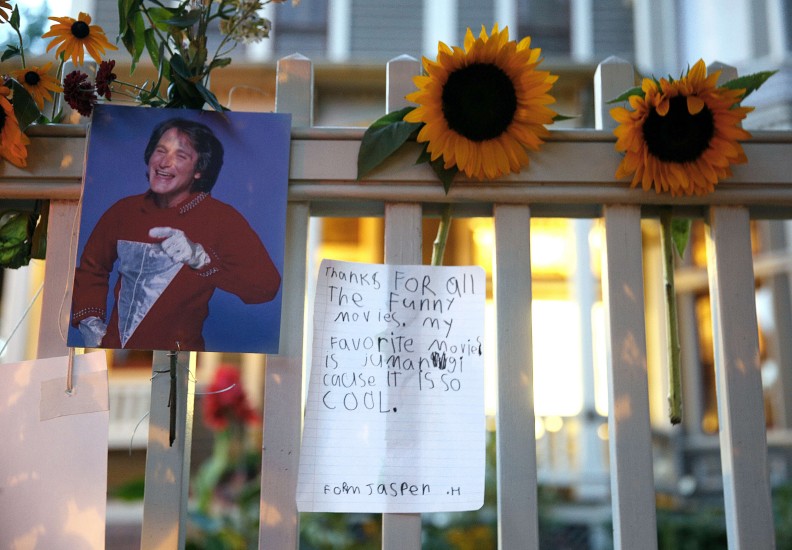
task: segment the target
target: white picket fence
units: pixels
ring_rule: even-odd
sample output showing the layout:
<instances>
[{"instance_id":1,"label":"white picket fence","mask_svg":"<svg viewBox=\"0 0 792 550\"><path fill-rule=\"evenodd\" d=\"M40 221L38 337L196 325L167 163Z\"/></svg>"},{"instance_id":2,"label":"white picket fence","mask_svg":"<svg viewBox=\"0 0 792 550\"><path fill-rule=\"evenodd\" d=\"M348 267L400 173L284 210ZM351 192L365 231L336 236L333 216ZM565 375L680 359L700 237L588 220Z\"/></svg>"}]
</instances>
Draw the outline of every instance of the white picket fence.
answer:
<instances>
[{"instance_id":1,"label":"white picket fence","mask_svg":"<svg viewBox=\"0 0 792 550\"><path fill-rule=\"evenodd\" d=\"M658 205L672 205L677 213L702 216L707 222L708 271L713 321L722 470L729 548L749 550L775 548L769 480L749 222L752 218L792 218L792 132L754 132L754 139L744 145L750 164L735 168L734 176L707 197L677 198L632 189L613 178L619 160L605 102L635 84L632 66L612 57L598 67L594 84L598 129L555 131L522 173L491 182L458 181L447 196L427 165L414 166L417 149L409 145L364 181L356 181L356 159L363 128L313 127L313 67L309 60L295 54L278 62L276 111L292 113L293 125L280 354L267 357L263 435L260 549L297 549L299 518L295 503L302 417L303 348L311 218L326 216L385 216L385 262L405 264L421 263L421 217L438 213L440 203L454 202L456 216L486 216L494 218L496 245L494 297L497 311L498 409L497 413L498 531L500 549L538 549L537 468L533 398L531 324L532 293L529 240L531 216L603 217L605 229L602 282L606 313L609 399L609 444L614 547L625 550L658 548L648 399L642 265L641 217L656 215ZM0 198L39 197L52 199L39 354L42 358L66 353L59 326L67 323L61 305L74 260L70 246L80 190L85 129L78 127L37 128L29 154L38 159L35 169L21 171L9 166L0 178ZM142 549L177 548L183 546L193 401L181 404L179 437L175 448L167 446L167 408L154 406L150 420ZM385 514L382 547L386 550L421 548L421 516L416 514ZM414 59L401 56L387 64L387 111L402 108L421 65ZM151 403L167 402L167 377L154 378ZM164 352L155 353L155 370L168 364ZM190 389L189 377L181 377L183 391Z\"/></svg>"}]
</instances>

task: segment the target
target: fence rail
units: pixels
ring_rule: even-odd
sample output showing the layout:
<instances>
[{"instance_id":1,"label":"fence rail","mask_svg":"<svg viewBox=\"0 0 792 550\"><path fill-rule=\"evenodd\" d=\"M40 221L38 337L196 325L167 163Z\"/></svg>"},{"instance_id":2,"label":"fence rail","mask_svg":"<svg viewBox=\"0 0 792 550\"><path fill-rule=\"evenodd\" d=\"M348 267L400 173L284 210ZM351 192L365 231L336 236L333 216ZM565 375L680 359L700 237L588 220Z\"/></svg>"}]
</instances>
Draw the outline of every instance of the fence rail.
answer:
<instances>
[{"instance_id":1,"label":"fence rail","mask_svg":"<svg viewBox=\"0 0 792 550\"><path fill-rule=\"evenodd\" d=\"M311 217L329 216L383 216L385 221L385 261L393 263L421 262L421 217L436 214L439 203L454 203L456 216L492 216L496 233L495 286L499 383L498 434L498 495L500 548L538 548L537 471L532 387L531 300L529 233L532 216L603 217L605 229L603 288L607 328L611 485L615 548L657 548L651 440L648 407L640 218L655 215L659 206L673 205L675 212L708 220L709 290L713 307L721 455L729 548L773 548L774 538L767 467L767 445L760 373L749 222L751 218L792 218L792 132L758 132L744 145L750 164L734 168L734 175L706 197L676 198L629 188L628 183L613 180L618 159L604 101L634 84L632 66L612 58L600 65L594 85L599 129L553 132L540 152L531 154L531 165L518 174L493 182L459 181L447 196L428 167L413 165L417 150L409 145L364 181L356 181L356 158L363 129L312 127L313 66L300 55L279 61L276 110L293 114L284 296L280 354L268 357L264 409L260 548L280 550L298 547L298 516L295 499L302 413L303 347ZM0 198L53 198L44 308L52 317L41 325L41 357L66 352L61 330L66 321L60 306L74 260L70 245L80 191L85 140L84 127L36 128L29 151L36 164L23 171L6 164L0 180ZM387 550L420 548L420 515L385 515L382 546ZM420 67L418 61L400 56L388 65L387 111L400 108ZM146 517L178 518L185 505L183 490L146 502ZM150 443L148 460L173 463L172 450ZM146 493L166 494L154 480L147 480ZM178 537L167 539L152 537L163 548L178 545ZM184 411L190 426L191 403Z\"/></svg>"}]
</instances>

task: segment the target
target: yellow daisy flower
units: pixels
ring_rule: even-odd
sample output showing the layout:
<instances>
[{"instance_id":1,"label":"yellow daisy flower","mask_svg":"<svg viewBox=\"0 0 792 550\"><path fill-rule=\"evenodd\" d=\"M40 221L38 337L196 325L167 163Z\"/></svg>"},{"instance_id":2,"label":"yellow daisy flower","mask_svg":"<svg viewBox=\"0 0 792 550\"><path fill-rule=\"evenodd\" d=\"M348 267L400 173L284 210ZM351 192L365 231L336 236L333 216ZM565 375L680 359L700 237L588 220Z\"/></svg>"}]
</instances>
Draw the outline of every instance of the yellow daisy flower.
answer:
<instances>
[{"instance_id":1,"label":"yellow daisy flower","mask_svg":"<svg viewBox=\"0 0 792 550\"><path fill-rule=\"evenodd\" d=\"M463 48L450 48L441 41L436 62L423 57L424 75L413 78L418 90L405 97L419 106L404 117L406 122L424 123L417 137L418 142L428 142L427 149L433 162L442 156L445 169L455 166L469 177L493 179L519 170L530 162L525 149L537 150L549 132L543 125L552 123L556 113L546 106L556 101L548 92L558 77L536 69L540 62L540 48L530 49L530 36L518 42L508 40L508 27L500 31L495 24L489 37L484 26L476 39L468 28Z\"/></svg>"},{"instance_id":2,"label":"yellow daisy flower","mask_svg":"<svg viewBox=\"0 0 792 550\"><path fill-rule=\"evenodd\" d=\"M74 63L80 66L83 62L85 49L95 61L100 62L106 49L116 50L118 48L111 44L106 37L102 28L96 25L90 25L92 18L86 13L80 12L77 20L70 17L49 17L49 19L56 22L47 33L43 34L41 38L53 38L47 48L47 52L57 45L56 57L63 55L63 59L71 58Z\"/></svg>"},{"instance_id":3,"label":"yellow daisy flower","mask_svg":"<svg viewBox=\"0 0 792 550\"><path fill-rule=\"evenodd\" d=\"M626 153L616 172L617 179L632 175L631 187L640 184L645 191L654 187L656 192L669 192L673 195L702 195L712 192L718 181L731 175L730 165L744 163L748 161L739 140L749 139L752 135L740 127L741 122L753 108L738 106L746 90L716 87L720 71L708 75L703 60L699 60L686 74L677 81L644 79L642 83L643 97L636 95L629 97L630 109L618 107L611 110L611 115L620 125L613 131L617 138L616 150Z\"/></svg>"},{"instance_id":4,"label":"yellow daisy flower","mask_svg":"<svg viewBox=\"0 0 792 550\"><path fill-rule=\"evenodd\" d=\"M27 151L26 146L30 143L29 139L21 130L18 122L13 110L13 106L7 98L10 93L10 89L5 86L0 86L0 156L6 159L10 162L18 167L26 167Z\"/></svg>"},{"instance_id":5,"label":"yellow daisy flower","mask_svg":"<svg viewBox=\"0 0 792 550\"><path fill-rule=\"evenodd\" d=\"M52 99L52 92L61 92L63 89L56 79L47 74L52 65L52 61L40 68L33 66L9 72L30 94L41 111L44 107L44 102Z\"/></svg>"},{"instance_id":6,"label":"yellow daisy flower","mask_svg":"<svg viewBox=\"0 0 792 550\"><path fill-rule=\"evenodd\" d=\"M10 19L11 13L13 10L12 6L8 0L0 0L0 23L4 22L8 22Z\"/></svg>"}]
</instances>

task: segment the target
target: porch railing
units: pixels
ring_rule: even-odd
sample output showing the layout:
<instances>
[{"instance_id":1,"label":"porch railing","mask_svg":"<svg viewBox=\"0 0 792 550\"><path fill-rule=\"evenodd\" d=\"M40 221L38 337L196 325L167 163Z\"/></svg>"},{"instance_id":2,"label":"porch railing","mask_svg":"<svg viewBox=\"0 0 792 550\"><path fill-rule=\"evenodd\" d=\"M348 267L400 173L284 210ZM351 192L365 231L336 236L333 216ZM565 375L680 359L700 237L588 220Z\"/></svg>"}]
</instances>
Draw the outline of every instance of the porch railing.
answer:
<instances>
[{"instance_id":1,"label":"porch railing","mask_svg":"<svg viewBox=\"0 0 792 550\"><path fill-rule=\"evenodd\" d=\"M311 218L326 216L384 216L386 263L421 263L421 220L438 212L442 203L453 202L456 216L493 217L496 238L494 295L497 312L498 409L497 413L498 535L501 549L538 548L537 472L531 331L532 284L529 239L531 217L602 217L604 224L602 291L605 310L609 405L609 459L615 548L650 550L657 547L655 496L649 414L641 229L641 218L656 216L660 206L670 205L677 214L706 219L709 289L712 306L721 459L729 548L764 549L775 547L768 467L749 221L755 218L792 218L792 132L758 132L743 146L751 163L734 168L734 175L706 197L678 198L641 192L613 178L618 161L605 102L635 84L632 66L613 57L600 64L594 82L598 129L554 131L540 152L532 154L529 168L494 182L458 181L447 196L428 167L412 164L417 152L408 146L364 181L356 181L356 159L363 129L313 127L313 69L310 61L296 54L279 61L276 111L293 113L283 310L280 353L267 358L263 434L260 548L279 550L298 547L298 515L295 502L302 416L303 354ZM51 198L49 241L39 351L40 358L65 354L63 296L75 261L70 245L76 226L84 146L83 128L47 128L34 133L30 153L37 166L23 172L5 164L0 184L0 198ZM176 548L183 539L189 436L179 449L156 443L165 407L152 407L143 534L143 548ZM383 518L383 549L419 549L422 519L416 514L389 514ZM401 108L421 65L416 60L400 56L388 64L387 111ZM164 462L178 475L166 481L151 473ZM184 424L191 427L192 404L188 399L181 413ZM152 384L152 402L162 399L157 378ZM155 354L155 367L167 358Z\"/></svg>"}]
</instances>

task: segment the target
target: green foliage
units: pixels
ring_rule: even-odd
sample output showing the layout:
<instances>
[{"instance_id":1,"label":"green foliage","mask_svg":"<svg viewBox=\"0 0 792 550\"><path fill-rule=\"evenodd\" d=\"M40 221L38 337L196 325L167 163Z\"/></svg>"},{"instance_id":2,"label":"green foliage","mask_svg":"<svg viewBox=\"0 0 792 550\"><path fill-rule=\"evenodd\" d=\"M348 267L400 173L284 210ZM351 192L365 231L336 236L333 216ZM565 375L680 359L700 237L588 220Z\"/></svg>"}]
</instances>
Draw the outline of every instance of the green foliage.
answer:
<instances>
[{"instance_id":1,"label":"green foliage","mask_svg":"<svg viewBox=\"0 0 792 550\"><path fill-rule=\"evenodd\" d=\"M256 41L267 36L269 21L256 15L258 11L273 0L263 0L247 2L232 2L225 0L208 0L201 2L186 0L166 4L156 0L118 0L119 28L119 39L132 57L131 69L133 73L142 56L147 55L157 69L157 80L146 85L136 99L143 105L201 109L206 103L218 112L225 109L208 87L211 71L230 65L232 59L228 55L240 41ZM220 24L221 42L213 53L208 52L206 34L210 24ZM164 80L168 82L166 100L158 95Z\"/></svg>"},{"instance_id":2,"label":"green foliage","mask_svg":"<svg viewBox=\"0 0 792 550\"><path fill-rule=\"evenodd\" d=\"M29 126L38 121L42 115L34 100L27 90L15 80L10 78L6 81L6 85L10 87L14 95L13 106L15 115L19 124L20 129L24 132Z\"/></svg>"},{"instance_id":3,"label":"green foliage","mask_svg":"<svg viewBox=\"0 0 792 550\"><path fill-rule=\"evenodd\" d=\"M764 71L751 74L731 80L720 86L732 90L742 89L746 90L742 97L744 99L753 92L760 88L769 78L778 71Z\"/></svg>"},{"instance_id":4,"label":"green foliage","mask_svg":"<svg viewBox=\"0 0 792 550\"><path fill-rule=\"evenodd\" d=\"M33 234L39 219L39 213L37 209L29 210L13 208L0 212L0 267L11 268L17 268L27 265L31 258L33 239Z\"/></svg>"},{"instance_id":5,"label":"green foliage","mask_svg":"<svg viewBox=\"0 0 792 550\"><path fill-rule=\"evenodd\" d=\"M455 165L449 168L445 168L442 156L433 161L429 152L428 151L428 141L424 146L415 164L425 163L429 163L432 169L440 180L447 195L450 190L454 178L458 172L458 168Z\"/></svg>"},{"instance_id":6,"label":"green foliage","mask_svg":"<svg viewBox=\"0 0 792 550\"><path fill-rule=\"evenodd\" d=\"M683 257L688 244L691 232L692 220L690 219L686 219L672 218L671 223L671 235L674 246L681 259Z\"/></svg>"},{"instance_id":7,"label":"green foliage","mask_svg":"<svg viewBox=\"0 0 792 550\"><path fill-rule=\"evenodd\" d=\"M415 107L408 107L389 113L375 121L366 131L362 139L358 156L358 172L357 179L361 179L367 175L401 147L421 127L421 123L411 123L403 121L404 116L412 111Z\"/></svg>"},{"instance_id":8,"label":"green foliage","mask_svg":"<svg viewBox=\"0 0 792 550\"><path fill-rule=\"evenodd\" d=\"M619 103L624 101L628 101L630 97L635 96L639 96L643 97L644 93L642 87L638 86L629 89L616 98L611 100L607 102L608 104Z\"/></svg>"},{"instance_id":9,"label":"green foliage","mask_svg":"<svg viewBox=\"0 0 792 550\"><path fill-rule=\"evenodd\" d=\"M142 501L144 497L145 482L145 478L138 478L123 484L112 490L110 496L116 499L128 502Z\"/></svg>"}]
</instances>

